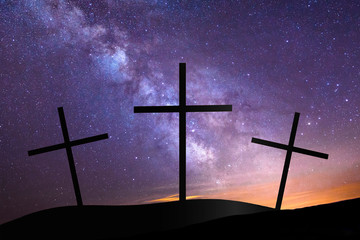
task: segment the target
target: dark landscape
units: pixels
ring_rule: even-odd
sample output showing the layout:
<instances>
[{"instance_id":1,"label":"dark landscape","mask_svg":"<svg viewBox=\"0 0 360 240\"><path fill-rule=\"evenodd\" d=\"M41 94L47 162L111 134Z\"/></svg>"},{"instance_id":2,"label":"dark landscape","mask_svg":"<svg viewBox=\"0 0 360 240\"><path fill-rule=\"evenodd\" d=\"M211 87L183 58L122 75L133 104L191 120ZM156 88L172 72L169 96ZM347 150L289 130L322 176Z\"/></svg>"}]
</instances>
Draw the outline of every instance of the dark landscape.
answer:
<instances>
[{"instance_id":1,"label":"dark landscape","mask_svg":"<svg viewBox=\"0 0 360 240\"><path fill-rule=\"evenodd\" d=\"M183 202L171 202L141 205L121 206L73 206L61 207L45 210L30 214L0 226L0 235L1 239L10 239L22 236L40 238L44 239L65 238L96 239L121 238L156 232L162 232L173 229L177 229L199 223L234 215L258 213L272 210L266 207L235 201L202 199L204 200L190 200Z\"/></svg>"},{"instance_id":2,"label":"dark landscape","mask_svg":"<svg viewBox=\"0 0 360 240\"><path fill-rule=\"evenodd\" d=\"M199 238L209 237L233 238L237 236L246 236L250 239L258 238L295 239L313 239L326 238L349 239L360 239L360 222L359 217L360 199L356 199L300 209L276 211L270 208L241 202L222 200L212 200L189 200L183 203L179 202L171 202L145 205L125 206L85 206L79 207L75 206L54 208L37 212L4 224L0 226L0 239L13 239L21 237L43 239L122 239L126 238L135 239L153 238L162 239L174 237Z\"/></svg>"}]
</instances>

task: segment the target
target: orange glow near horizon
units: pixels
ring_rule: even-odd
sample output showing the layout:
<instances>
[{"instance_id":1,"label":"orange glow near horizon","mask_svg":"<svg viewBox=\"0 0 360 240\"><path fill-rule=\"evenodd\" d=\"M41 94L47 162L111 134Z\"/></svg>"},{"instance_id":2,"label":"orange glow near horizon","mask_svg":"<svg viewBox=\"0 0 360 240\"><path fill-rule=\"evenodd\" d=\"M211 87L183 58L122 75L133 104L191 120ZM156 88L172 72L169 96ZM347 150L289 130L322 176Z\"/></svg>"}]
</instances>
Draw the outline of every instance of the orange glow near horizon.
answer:
<instances>
[{"instance_id":1,"label":"orange glow near horizon","mask_svg":"<svg viewBox=\"0 0 360 240\"><path fill-rule=\"evenodd\" d=\"M166 202L177 201L179 200L179 196L178 194L174 194L172 195L166 196L162 198L155 199L144 202L146 203L155 203ZM188 200L192 199L201 198L201 196L200 196L194 195L196 196L187 196L186 199Z\"/></svg>"},{"instance_id":2,"label":"orange glow near horizon","mask_svg":"<svg viewBox=\"0 0 360 240\"><path fill-rule=\"evenodd\" d=\"M323 189L316 191L310 191L290 192L287 194L285 189L285 194L282 205L282 209L293 209L313 206L351 199L360 197L360 181L355 183L350 183L340 186ZM276 203L278 184L272 183L266 183L264 184L260 184L249 187L245 187L242 189L234 189L211 195L198 195L188 196L186 200L195 199L221 199L245 202L274 208ZM158 203L163 202L178 201L178 194L174 194L167 196L147 201L144 203ZM254 192L260 193L257 196Z\"/></svg>"},{"instance_id":3,"label":"orange glow near horizon","mask_svg":"<svg viewBox=\"0 0 360 240\"><path fill-rule=\"evenodd\" d=\"M359 182L355 183L344 184L344 185L322 190L318 191L309 191L305 192L293 193L287 196L283 203L283 209L292 209L306 207L335 202L345 200L356 198L360 197L360 183Z\"/></svg>"},{"instance_id":4,"label":"orange glow near horizon","mask_svg":"<svg viewBox=\"0 0 360 240\"><path fill-rule=\"evenodd\" d=\"M313 206L351 199L360 197L360 182L355 183L350 183L335 187L331 187L326 189L305 191L295 192L285 191L284 198L282 204L282 209L293 209ZM276 203L278 187L278 184L270 183L266 184L261 184L250 187L251 191L234 190L206 197L207 198L214 198L229 199L239 201L246 202L269 207L274 208ZM252 192L259 192L258 196Z\"/></svg>"}]
</instances>

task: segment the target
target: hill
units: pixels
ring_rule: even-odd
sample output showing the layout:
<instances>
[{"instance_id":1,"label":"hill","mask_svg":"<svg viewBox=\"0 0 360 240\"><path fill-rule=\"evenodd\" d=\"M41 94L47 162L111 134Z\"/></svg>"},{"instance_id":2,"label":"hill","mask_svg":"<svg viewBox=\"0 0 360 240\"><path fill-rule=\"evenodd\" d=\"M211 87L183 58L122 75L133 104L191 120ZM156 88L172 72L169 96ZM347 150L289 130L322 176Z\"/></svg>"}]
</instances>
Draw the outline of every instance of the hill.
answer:
<instances>
[{"instance_id":1,"label":"hill","mask_svg":"<svg viewBox=\"0 0 360 240\"><path fill-rule=\"evenodd\" d=\"M16 239L21 237L41 239L142 239L168 239L172 237L191 239L201 238L201 239L218 237L224 239L245 236L250 239L360 239L360 199L356 199L299 209L276 211L272 209L247 203L223 200L189 200L184 203L174 202L129 206L88 206L78 207L74 206L55 208L33 213L0 226L0 239Z\"/></svg>"},{"instance_id":2,"label":"hill","mask_svg":"<svg viewBox=\"0 0 360 240\"><path fill-rule=\"evenodd\" d=\"M145 237L156 237L156 239L165 239L171 236L176 236L180 239L187 236L193 239L201 238L202 239L214 239L218 237L221 239L229 239L244 236L249 239L360 239L360 198L333 203L293 210L269 211L245 215L236 215L189 226L179 229L168 231L149 234ZM138 238L142 239L143 235Z\"/></svg>"},{"instance_id":3,"label":"hill","mask_svg":"<svg viewBox=\"0 0 360 240\"><path fill-rule=\"evenodd\" d=\"M16 239L22 237L38 239L106 239L114 238L119 239L129 237L154 233L161 233L217 219L235 215L251 214L273 210L267 207L246 203L233 201L204 199L202 200L189 200L183 203L177 202L171 202L142 205L120 206L71 206L49 209L30 214L0 226L0 237L2 240L9 239Z\"/></svg>"}]
</instances>

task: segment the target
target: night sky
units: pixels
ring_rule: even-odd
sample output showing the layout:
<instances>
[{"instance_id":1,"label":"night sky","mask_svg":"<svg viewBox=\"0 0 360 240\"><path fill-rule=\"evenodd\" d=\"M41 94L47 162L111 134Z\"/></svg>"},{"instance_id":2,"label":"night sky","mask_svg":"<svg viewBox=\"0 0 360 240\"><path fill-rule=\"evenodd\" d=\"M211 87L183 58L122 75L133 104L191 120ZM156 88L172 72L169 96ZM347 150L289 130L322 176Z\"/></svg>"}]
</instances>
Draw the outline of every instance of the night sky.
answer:
<instances>
[{"instance_id":1,"label":"night sky","mask_svg":"<svg viewBox=\"0 0 360 240\"><path fill-rule=\"evenodd\" d=\"M63 142L57 108L63 106L71 140L108 133L109 139L74 147L73 152L83 200L86 205L113 205L144 204L178 199L178 113L134 114L133 106L162 105L178 105L179 77L179 62L185 62L187 67L187 104L233 104L233 112L187 113L187 195L191 198L213 198L235 200L275 207L286 151L251 143L251 138L255 137L288 144L294 112L301 112L295 146L329 154L329 160L293 153L282 208L296 208L360 197L360 87L360 2L354 1L139 1L12 1L0 0L0 223L43 209L76 204L75 196L65 149L29 157L26 151Z\"/></svg>"}]
</instances>

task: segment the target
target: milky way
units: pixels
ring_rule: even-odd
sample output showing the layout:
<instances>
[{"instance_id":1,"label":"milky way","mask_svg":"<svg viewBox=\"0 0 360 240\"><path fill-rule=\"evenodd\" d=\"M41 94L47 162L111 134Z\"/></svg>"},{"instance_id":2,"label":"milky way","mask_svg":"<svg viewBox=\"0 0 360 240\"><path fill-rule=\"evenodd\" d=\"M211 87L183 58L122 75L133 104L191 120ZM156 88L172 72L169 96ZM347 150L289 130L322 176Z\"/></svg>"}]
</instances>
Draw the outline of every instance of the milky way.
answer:
<instances>
[{"instance_id":1,"label":"milky way","mask_svg":"<svg viewBox=\"0 0 360 240\"><path fill-rule=\"evenodd\" d=\"M178 199L178 113L133 114L133 106L153 105L178 105L179 62L187 62L187 104L233 104L233 112L187 114L187 195L193 198L218 198L242 201L274 207L286 152L251 143L253 137L284 143L288 143L294 112L301 112L295 146L330 154L327 160L294 153L292 159L283 202L283 208L294 208L347 199L360 196L360 130L359 125L360 79L360 4L356 1L285 1L278 3L266 1L43 1L11 1L1 0L0 5L0 79L2 87L0 94L0 223L46 208L76 204L65 149L29 157L26 151L63 142L57 108L63 105L71 140L105 133L109 133L109 139L74 147L73 151L84 204L92 205L101 204L111 205L140 204Z\"/></svg>"}]
</instances>

